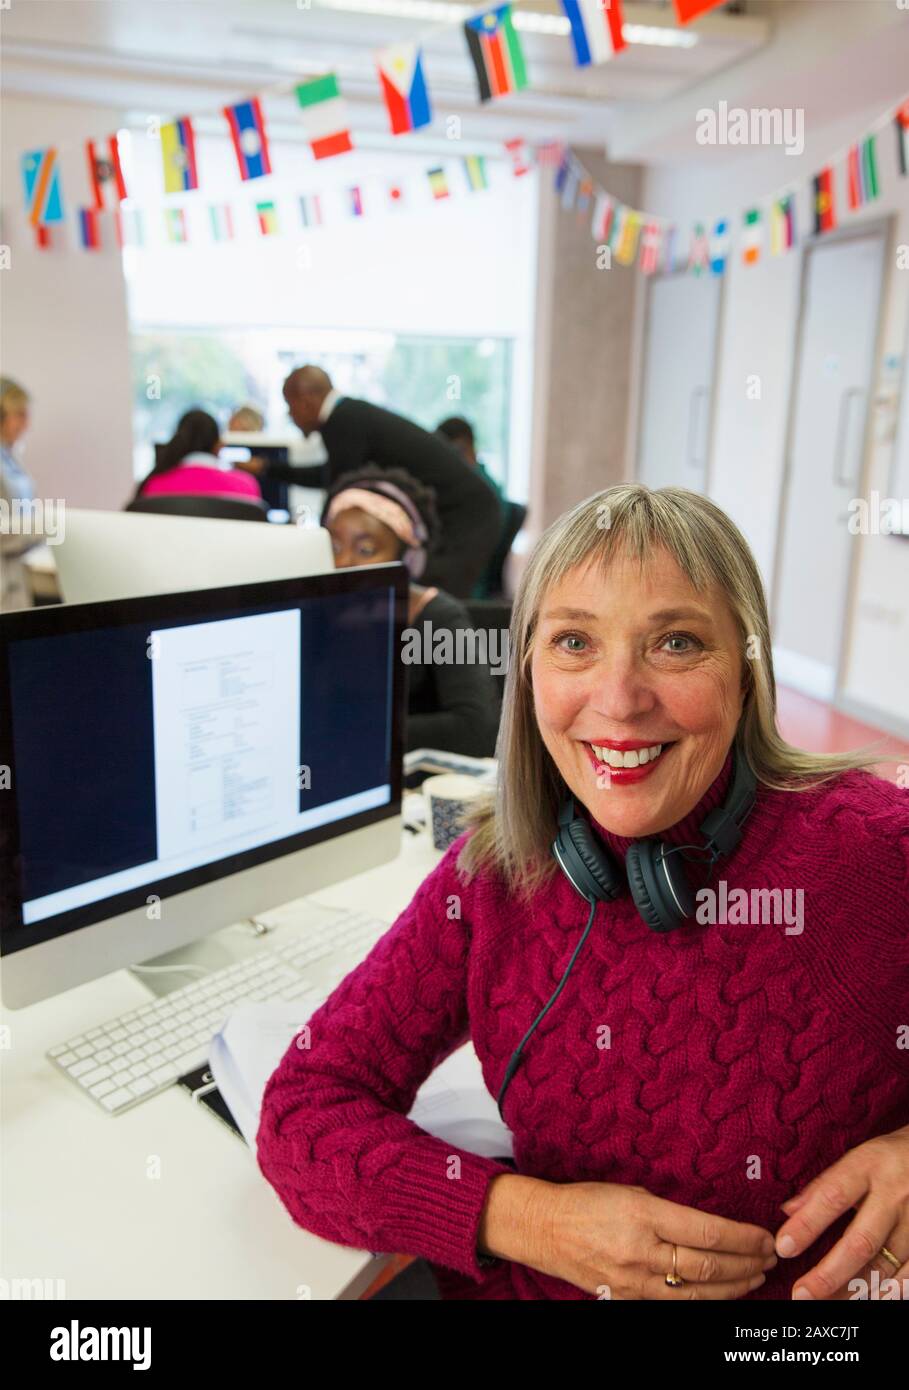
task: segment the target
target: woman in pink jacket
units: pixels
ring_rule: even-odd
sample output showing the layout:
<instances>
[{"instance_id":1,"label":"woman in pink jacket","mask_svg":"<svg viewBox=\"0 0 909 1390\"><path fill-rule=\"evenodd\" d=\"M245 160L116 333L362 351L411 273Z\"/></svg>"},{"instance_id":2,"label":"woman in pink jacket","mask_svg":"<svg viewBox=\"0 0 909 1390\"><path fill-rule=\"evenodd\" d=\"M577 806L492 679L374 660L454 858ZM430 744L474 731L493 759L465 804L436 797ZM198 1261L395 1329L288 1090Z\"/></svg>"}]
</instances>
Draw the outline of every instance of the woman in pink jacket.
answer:
<instances>
[{"instance_id":1,"label":"woman in pink jacket","mask_svg":"<svg viewBox=\"0 0 909 1390\"><path fill-rule=\"evenodd\" d=\"M224 466L217 458L221 445L218 424L212 416L201 410L189 410L180 420L174 437L159 450L155 466L136 492L141 497L181 494L242 498L262 501L260 485L250 473Z\"/></svg>"}]
</instances>

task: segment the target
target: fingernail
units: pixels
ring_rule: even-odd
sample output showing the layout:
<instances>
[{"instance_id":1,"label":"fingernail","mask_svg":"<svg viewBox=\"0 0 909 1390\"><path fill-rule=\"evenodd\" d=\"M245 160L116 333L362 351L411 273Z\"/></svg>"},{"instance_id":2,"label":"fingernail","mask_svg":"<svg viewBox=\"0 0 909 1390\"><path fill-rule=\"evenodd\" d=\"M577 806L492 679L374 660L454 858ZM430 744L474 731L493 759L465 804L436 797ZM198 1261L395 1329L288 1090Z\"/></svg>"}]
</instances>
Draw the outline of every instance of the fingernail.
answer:
<instances>
[{"instance_id":1,"label":"fingernail","mask_svg":"<svg viewBox=\"0 0 909 1390\"><path fill-rule=\"evenodd\" d=\"M778 1261L776 1256L774 1255L765 1262L764 1267L766 1271L773 1268L777 1265Z\"/></svg>"},{"instance_id":2,"label":"fingernail","mask_svg":"<svg viewBox=\"0 0 909 1390\"><path fill-rule=\"evenodd\" d=\"M754 1276L750 1281L749 1287L752 1289L757 1288L765 1282L765 1275L760 1275L758 1276Z\"/></svg>"},{"instance_id":3,"label":"fingernail","mask_svg":"<svg viewBox=\"0 0 909 1390\"><path fill-rule=\"evenodd\" d=\"M796 1244L794 1240L790 1235L786 1235L777 1241L776 1248L778 1255L785 1257L790 1256L796 1252Z\"/></svg>"},{"instance_id":4,"label":"fingernail","mask_svg":"<svg viewBox=\"0 0 909 1390\"><path fill-rule=\"evenodd\" d=\"M814 1296L806 1286L800 1286L793 1292L793 1300L813 1300Z\"/></svg>"},{"instance_id":5,"label":"fingernail","mask_svg":"<svg viewBox=\"0 0 909 1390\"><path fill-rule=\"evenodd\" d=\"M762 1253L769 1256L776 1253L776 1248L774 1240L770 1235L764 1238L762 1245Z\"/></svg>"}]
</instances>

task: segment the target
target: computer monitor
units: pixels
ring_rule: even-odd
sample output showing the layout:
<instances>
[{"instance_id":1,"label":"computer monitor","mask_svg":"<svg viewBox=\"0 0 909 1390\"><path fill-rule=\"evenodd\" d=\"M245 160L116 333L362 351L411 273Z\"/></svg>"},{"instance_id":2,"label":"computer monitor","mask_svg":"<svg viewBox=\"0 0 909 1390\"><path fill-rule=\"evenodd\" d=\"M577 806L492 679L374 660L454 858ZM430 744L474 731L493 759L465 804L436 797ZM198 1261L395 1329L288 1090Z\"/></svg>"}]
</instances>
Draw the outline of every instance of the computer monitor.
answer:
<instances>
[{"instance_id":1,"label":"computer monitor","mask_svg":"<svg viewBox=\"0 0 909 1390\"><path fill-rule=\"evenodd\" d=\"M407 571L397 562L261 584L0 614L0 997L13 1009L193 942L204 935L394 858L400 849L405 671L398 656L407 607Z\"/></svg>"},{"instance_id":2,"label":"computer monitor","mask_svg":"<svg viewBox=\"0 0 909 1390\"><path fill-rule=\"evenodd\" d=\"M66 508L61 536L52 548L64 602L83 603L311 575L332 570L335 562L328 532L319 527L251 525L247 522L125 512L109 512Z\"/></svg>"},{"instance_id":3,"label":"computer monitor","mask_svg":"<svg viewBox=\"0 0 909 1390\"><path fill-rule=\"evenodd\" d=\"M286 441L277 441L265 433L234 431L225 433L222 437L219 457L221 461L235 465L247 461L251 456L261 457L269 463L285 463L289 461L291 445ZM288 484L271 478L266 473L258 479L263 498L271 509L278 511L289 511Z\"/></svg>"}]
</instances>

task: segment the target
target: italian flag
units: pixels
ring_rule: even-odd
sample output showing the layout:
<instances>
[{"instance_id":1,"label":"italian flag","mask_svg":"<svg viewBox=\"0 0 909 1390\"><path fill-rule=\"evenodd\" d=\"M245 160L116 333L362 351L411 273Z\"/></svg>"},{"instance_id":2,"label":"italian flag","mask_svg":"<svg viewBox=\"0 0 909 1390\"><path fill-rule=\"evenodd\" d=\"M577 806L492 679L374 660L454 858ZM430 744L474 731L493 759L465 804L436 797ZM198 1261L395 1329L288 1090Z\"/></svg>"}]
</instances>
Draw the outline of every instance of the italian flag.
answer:
<instances>
[{"instance_id":1,"label":"italian flag","mask_svg":"<svg viewBox=\"0 0 909 1390\"><path fill-rule=\"evenodd\" d=\"M353 148L347 123L345 102L340 94L336 75L331 73L300 83L296 89L297 98L303 113L303 120L314 157L318 159L340 154Z\"/></svg>"},{"instance_id":2,"label":"italian flag","mask_svg":"<svg viewBox=\"0 0 909 1390\"><path fill-rule=\"evenodd\" d=\"M762 229L761 214L759 209L755 208L747 211L744 216L743 259L744 263L750 265L759 261L762 238Z\"/></svg>"}]
</instances>

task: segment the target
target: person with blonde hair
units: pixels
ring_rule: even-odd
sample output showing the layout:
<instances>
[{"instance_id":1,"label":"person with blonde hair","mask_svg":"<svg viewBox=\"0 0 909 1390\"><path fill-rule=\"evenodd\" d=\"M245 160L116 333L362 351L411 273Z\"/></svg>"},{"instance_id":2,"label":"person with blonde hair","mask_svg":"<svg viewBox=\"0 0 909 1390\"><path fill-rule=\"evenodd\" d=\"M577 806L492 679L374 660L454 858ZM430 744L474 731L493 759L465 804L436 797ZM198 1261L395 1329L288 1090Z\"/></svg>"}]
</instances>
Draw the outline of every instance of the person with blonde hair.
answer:
<instances>
[{"instance_id":1,"label":"person with blonde hair","mask_svg":"<svg viewBox=\"0 0 909 1390\"><path fill-rule=\"evenodd\" d=\"M34 483L13 450L29 425L29 394L13 379L0 376L0 612L30 606L32 600L22 559L26 552L41 541L41 536L16 530L12 517L16 505L34 500Z\"/></svg>"},{"instance_id":2,"label":"person with blonde hair","mask_svg":"<svg viewBox=\"0 0 909 1390\"><path fill-rule=\"evenodd\" d=\"M495 789L382 939L309 1021L309 1048L290 1047L266 1086L258 1136L258 1164L296 1223L342 1245L420 1256L447 1298L667 1300L848 1299L875 1285L909 1289L909 803L906 791L872 773L873 753L817 755L789 745L778 732L770 629L761 576L742 533L712 501L686 490L627 484L601 491L555 521L534 548L515 599ZM479 1156L432 1137L407 1118L417 1090L439 1061L469 1037L513 1139L513 1159Z\"/></svg>"},{"instance_id":3,"label":"person with blonde hair","mask_svg":"<svg viewBox=\"0 0 909 1390\"><path fill-rule=\"evenodd\" d=\"M250 405L244 405L235 410L231 416L228 425L228 432L261 433L264 429L264 416L254 407Z\"/></svg>"}]
</instances>

